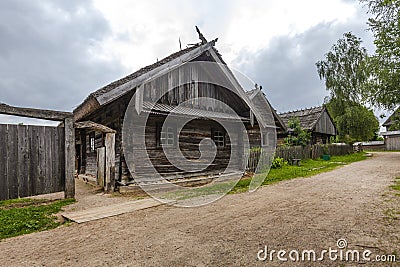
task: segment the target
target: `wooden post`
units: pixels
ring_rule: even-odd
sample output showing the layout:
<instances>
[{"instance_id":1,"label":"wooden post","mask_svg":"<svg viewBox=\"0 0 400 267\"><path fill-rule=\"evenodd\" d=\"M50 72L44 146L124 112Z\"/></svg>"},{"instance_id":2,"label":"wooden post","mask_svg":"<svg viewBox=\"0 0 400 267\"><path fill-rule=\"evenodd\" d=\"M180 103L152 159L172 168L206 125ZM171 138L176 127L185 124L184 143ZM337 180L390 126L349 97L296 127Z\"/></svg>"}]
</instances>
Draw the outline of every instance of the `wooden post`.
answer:
<instances>
[{"instance_id":1,"label":"wooden post","mask_svg":"<svg viewBox=\"0 0 400 267\"><path fill-rule=\"evenodd\" d=\"M75 181L74 177L75 167L75 132L73 124L73 117L69 117L64 120L65 132L65 185L64 194L65 198L75 198Z\"/></svg>"},{"instance_id":2,"label":"wooden post","mask_svg":"<svg viewBox=\"0 0 400 267\"><path fill-rule=\"evenodd\" d=\"M107 133L106 136L105 144L106 148L106 176L105 187L105 191L109 192L113 192L115 187L115 133Z\"/></svg>"}]
</instances>

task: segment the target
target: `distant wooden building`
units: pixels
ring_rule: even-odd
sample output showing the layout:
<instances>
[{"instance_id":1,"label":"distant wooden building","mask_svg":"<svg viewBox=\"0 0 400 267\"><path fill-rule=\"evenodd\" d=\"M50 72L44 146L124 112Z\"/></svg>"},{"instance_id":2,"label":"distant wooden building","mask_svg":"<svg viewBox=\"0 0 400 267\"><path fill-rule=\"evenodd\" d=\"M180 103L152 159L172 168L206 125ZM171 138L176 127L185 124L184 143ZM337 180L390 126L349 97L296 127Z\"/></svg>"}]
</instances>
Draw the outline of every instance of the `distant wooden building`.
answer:
<instances>
[{"instance_id":1,"label":"distant wooden building","mask_svg":"<svg viewBox=\"0 0 400 267\"><path fill-rule=\"evenodd\" d=\"M382 126L386 128L386 131L390 131L392 126L395 123L396 119L397 116L397 119L400 119L400 108L399 108L394 112L393 112L389 118L384 122ZM400 130L400 129L393 129L396 130Z\"/></svg>"},{"instance_id":2,"label":"distant wooden building","mask_svg":"<svg viewBox=\"0 0 400 267\"><path fill-rule=\"evenodd\" d=\"M90 94L83 103L74 110L75 122L93 122L96 127L80 129L76 135L78 173L96 176L99 172L99 154L104 146L107 132L115 131L115 181L120 184L131 183L134 178L145 176L151 178L152 174L148 165L141 157L147 152L155 169L164 177L188 177L217 174L224 171L227 166L231 153L235 155L233 164L238 170L245 164L241 142L243 133L235 133L228 135L222 126L212 118L219 119L234 123L239 120L245 124L247 130L255 133L250 141L252 146L262 146L262 137L260 133L260 127L269 127L255 118L254 113L256 109L241 87L235 84L235 79L215 47L216 40L209 42L200 35L202 42L177 52L159 61L110 84ZM212 164L202 172L188 173L171 164L163 151L163 147L170 146L178 146L187 159L192 160L194 165L199 157L199 143L202 139L207 137L212 139L217 147L217 154ZM127 162L122 142L122 132L125 113L133 96L135 108L139 113L139 118L148 116L144 136L146 147L134 146L131 152L137 155L134 162ZM175 87L176 81L181 81L183 73L180 67L189 62L215 62L220 64L220 69L212 71L212 74L232 82L236 91L232 91L219 85L207 83L198 82L199 75L198 70L194 68L184 74L191 76L190 83L181 85ZM171 125L162 130L162 126L167 116L172 115L178 117L193 118L178 134L176 126ZM142 138L137 134L138 129L133 129L133 139ZM199 97L215 99L215 101L207 101L195 100ZM237 114L232 114L222 103L230 107ZM135 94L140 88L144 88L142 93ZM107 127L99 130L99 124ZM155 98L159 100L153 105Z\"/></svg>"},{"instance_id":3,"label":"distant wooden building","mask_svg":"<svg viewBox=\"0 0 400 267\"><path fill-rule=\"evenodd\" d=\"M279 114L288 129L289 134L291 129L288 128L288 123L291 118L298 118L300 122L301 127L305 130L310 132L312 137L311 142L313 144L326 144L330 142L330 138L337 135L337 130L332 118L326 108L322 106L300 110L294 111Z\"/></svg>"},{"instance_id":4,"label":"distant wooden building","mask_svg":"<svg viewBox=\"0 0 400 267\"><path fill-rule=\"evenodd\" d=\"M400 150L400 131L389 131L381 133L383 135L384 139L385 146L385 150Z\"/></svg>"}]
</instances>

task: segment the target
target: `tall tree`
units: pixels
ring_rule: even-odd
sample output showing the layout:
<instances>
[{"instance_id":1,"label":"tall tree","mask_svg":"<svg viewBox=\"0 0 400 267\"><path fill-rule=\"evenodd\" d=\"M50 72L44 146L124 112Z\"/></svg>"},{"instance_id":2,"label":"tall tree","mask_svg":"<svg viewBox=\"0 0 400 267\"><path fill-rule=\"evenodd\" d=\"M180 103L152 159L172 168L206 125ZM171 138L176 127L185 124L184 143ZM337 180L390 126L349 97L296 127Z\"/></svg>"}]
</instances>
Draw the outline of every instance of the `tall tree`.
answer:
<instances>
[{"instance_id":1,"label":"tall tree","mask_svg":"<svg viewBox=\"0 0 400 267\"><path fill-rule=\"evenodd\" d=\"M359 0L368 6L370 12L374 17L369 19L368 23L374 35L376 48L375 54L370 57L368 64L371 73L371 77L369 85L364 92L369 102L375 105L391 109L400 104L400 15L400 0Z\"/></svg>"},{"instance_id":2,"label":"tall tree","mask_svg":"<svg viewBox=\"0 0 400 267\"><path fill-rule=\"evenodd\" d=\"M331 98L326 104L326 106L335 123L338 130L339 136L339 140L343 142L349 143L359 141L367 141L374 140L379 129L379 121L375 116L372 110L367 108L360 104L356 102L350 101L343 101L336 98Z\"/></svg>"},{"instance_id":3,"label":"tall tree","mask_svg":"<svg viewBox=\"0 0 400 267\"><path fill-rule=\"evenodd\" d=\"M320 78L325 80L326 89L330 91L331 97L340 100L350 100L358 102L362 100L363 90L368 80L369 74L366 66L368 57L367 50L361 46L362 40L349 32L343 35L325 56L325 60L318 61L316 64L318 73Z\"/></svg>"},{"instance_id":4,"label":"tall tree","mask_svg":"<svg viewBox=\"0 0 400 267\"><path fill-rule=\"evenodd\" d=\"M369 59L366 49L362 45L361 39L348 32L332 46L331 50L325 55L325 59L316 63L318 73L321 80L325 80L326 89L330 91L330 97L327 102L326 105L330 114L333 118L338 129L340 141L348 142L361 141L368 141L374 138L379 127L379 122L371 110L360 104L365 100L365 92L369 85L370 73L370 68L368 67Z\"/></svg>"}]
</instances>

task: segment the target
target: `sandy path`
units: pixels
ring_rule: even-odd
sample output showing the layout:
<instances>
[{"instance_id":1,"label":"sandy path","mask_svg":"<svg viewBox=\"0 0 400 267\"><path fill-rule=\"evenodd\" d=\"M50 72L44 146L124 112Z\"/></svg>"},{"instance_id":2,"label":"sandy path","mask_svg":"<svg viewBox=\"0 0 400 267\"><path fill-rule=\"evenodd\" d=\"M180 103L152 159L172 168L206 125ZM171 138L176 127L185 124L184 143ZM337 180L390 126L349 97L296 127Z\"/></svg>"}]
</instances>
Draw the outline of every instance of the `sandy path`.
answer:
<instances>
[{"instance_id":1,"label":"sandy path","mask_svg":"<svg viewBox=\"0 0 400 267\"><path fill-rule=\"evenodd\" d=\"M393 253L395 250L400 258L400 220L386 218L384 212L388 208L400 210L400 197L394 198L388 187L396 176L400 176L400 153L376 153L373 158L309 178L302 178L263 187L256 192L230 195L213 204L197 208L178 208L163 206L79 225L75 224L44 232L8 239L0 243L0 263L9 266L185 266L280 266L277 261L266 263L257 262L257 251L267 245L272 249L298 250L309 249L321 250L336 246L336 241L341 238L346 238L350 248L362 248L358 245L373 247L373 253ZM327 261L323 266L354 266L350 264ZM296 263L283 266L309 266L309 263ZM370 266L387 266L375 263Z\"/></svg>"}]
</instances>

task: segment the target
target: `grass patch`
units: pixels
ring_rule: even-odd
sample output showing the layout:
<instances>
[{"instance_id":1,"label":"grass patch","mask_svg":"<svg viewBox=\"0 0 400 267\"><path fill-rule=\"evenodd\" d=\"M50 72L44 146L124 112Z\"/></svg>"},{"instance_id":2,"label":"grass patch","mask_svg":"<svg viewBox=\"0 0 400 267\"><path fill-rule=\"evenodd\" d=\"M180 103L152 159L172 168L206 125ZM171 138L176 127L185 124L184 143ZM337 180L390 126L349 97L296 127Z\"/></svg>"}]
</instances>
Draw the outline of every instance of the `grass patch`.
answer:
<instances>
[{"instance_id":1,"label":"grass patch","mask_svg":"<svg viewBox=\"0 0 400 267\"><path fill-rule=\"evenodd\" d=\"M69 199L53 201L43 200L21 199L0 201L0 240L2 239L44 230L52 229L62 224L52 215L54 214L60 212L62 207L74 203L75 199Z\"/></svg>"},{"instance_id":2,"label":"grass patch","mask_svg":"<svg viewBox=\"0 0 400 267\"><path fill-rule=\"evenodd\" d=\"M284 165L280 168L275 169L271 169L264 181L262 185L266 185L285 180L288 180L299 177L307 177L332 170L339 166L348 164L366 159L365 154L361 152L343 156L332 156L330 161L326 161L321 159L311 160L313 159L305 160L301 160L301 166ZM237 183L237 185L232 189L230 193L236 193L243 192L248 190L251 179L243 179Z\"/></svg>"},{"instance_id":3,"label":"grass patch","mask_svg":"<svg viewBox=\"0 0 400 267\"><path fill-rule=\"evenodd\" d=\"M395 184L390 186L390 188L395 189L393 190L399 191L399 194L395 194L398 196L400 196L400 181L400 177L397 177L395 180Z\"/></svg>"}]
</instances>

